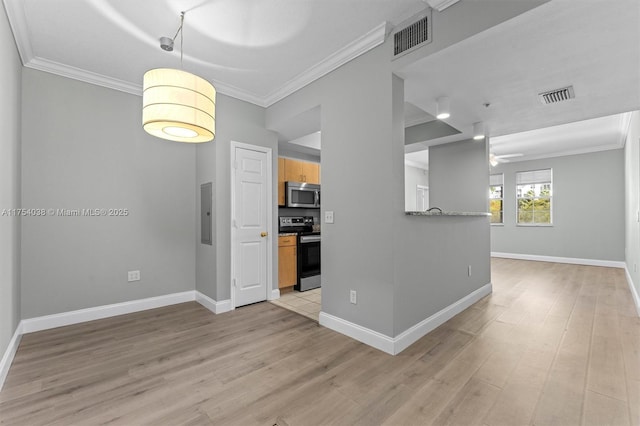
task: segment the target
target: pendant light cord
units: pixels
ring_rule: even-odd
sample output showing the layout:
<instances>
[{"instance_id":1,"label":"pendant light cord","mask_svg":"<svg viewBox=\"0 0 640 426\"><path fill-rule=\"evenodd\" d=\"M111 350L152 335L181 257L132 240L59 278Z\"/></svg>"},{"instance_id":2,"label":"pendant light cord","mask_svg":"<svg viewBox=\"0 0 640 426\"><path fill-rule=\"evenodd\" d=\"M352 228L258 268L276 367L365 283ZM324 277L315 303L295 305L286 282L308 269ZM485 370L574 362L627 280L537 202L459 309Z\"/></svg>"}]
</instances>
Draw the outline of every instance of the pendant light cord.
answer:
<instances>
[{"instance_id":1,"label":"pendant light cord","mask_svg":"<svg viewBox=\"0 0 640 426\"><path fill-rule=\"evenodd\" d=\"M181 69L184 69L183 62L183 28L185 12L183 12L185 11L181 12L181 19L180 26L177 31L173 39L175 42L175 40L179 33L181 38L180 43L180 61Z\"/></svg>"},{"instance_id":2,"label":"pendant light cord","mask_svg":"<svg viewBox=\"0 0 640 426\"><path fill-rule=\"evenodd\" d=\"M181 40L180 53L181 69L185 70L184 69L183 62L183 27L185 12L181 12L181 19L180 32Z\"/></svg>"}]
</instances>

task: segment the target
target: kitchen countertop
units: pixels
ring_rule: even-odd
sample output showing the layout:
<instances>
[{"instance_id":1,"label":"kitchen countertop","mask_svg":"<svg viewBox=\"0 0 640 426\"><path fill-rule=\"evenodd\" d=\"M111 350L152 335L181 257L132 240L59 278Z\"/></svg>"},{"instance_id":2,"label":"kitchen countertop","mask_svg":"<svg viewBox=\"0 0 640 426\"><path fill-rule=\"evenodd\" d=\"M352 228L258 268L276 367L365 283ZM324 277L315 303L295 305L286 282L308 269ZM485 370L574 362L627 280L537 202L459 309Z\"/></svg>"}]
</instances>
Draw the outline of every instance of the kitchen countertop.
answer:
<instances>
[{"instance_id":1,"label":"kitchen countertop","mask_svg":"<svg viewBox=\"0 0 640 426\"><path fill-rule=\"evenodd\" d=\"M491 216L491 213L485 212L468 212L446 211L442 212L436 211L408 211L404 214L414 216L468 216L483 217L487 217Z\"/></svg>"}]
</instances>

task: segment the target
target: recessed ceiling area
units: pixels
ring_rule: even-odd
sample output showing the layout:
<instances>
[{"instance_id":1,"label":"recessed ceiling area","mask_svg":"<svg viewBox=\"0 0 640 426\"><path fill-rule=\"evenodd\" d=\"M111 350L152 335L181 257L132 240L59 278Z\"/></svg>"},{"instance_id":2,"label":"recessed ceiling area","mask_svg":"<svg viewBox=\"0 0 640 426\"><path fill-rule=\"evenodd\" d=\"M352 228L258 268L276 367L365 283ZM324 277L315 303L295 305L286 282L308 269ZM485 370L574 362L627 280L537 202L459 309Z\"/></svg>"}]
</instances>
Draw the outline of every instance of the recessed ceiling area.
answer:
<instances>
[{"instance_id":1,"label":"recessed ceiling area","mask_svg":"<svg viewBox=\"0 0 640 426\"><path fill-rule=\"evenodd\" d=\"M618 114L640 109L640 3L636 0L622 0L611 2L595 0L581 1L553 0L405 67L400 73L405 80L405 101L434 116L436 111L436 99L441 96L450 97L451 117L443 121L461 133L435 137L415 138L405 147L406 152L418 151L428 146L472 138L473 122L483 122L496 153L525 153L518 160L620 147L611 142L619 137ZM541 92L572 86L576 98L548 105L542 103L538 96ZM536 142L524 143L518 135L542 128ZM576 137L570 135L593 135L593 137ZM554 143L544 143L550 136Z\"/></svg>"},{"instance_id":2,"label":"recessed ceiling area","mask_svg":"<svg viewBox=\"0 0 640 426\"><path fill-rule=\"evenodd\" d=\"M511 157L508 161L512 162L586 153L614 149L619 149L623 147L632 113L625 113L538 129L502 136L494 137L490 139L491 152L497 156L504 156L518 155L518 157Z\"/></svg>"},{"instance_id":3,"label":"recessed ceiling area","mask_svg":"<svg viewBox=\"0 0 640 426\"><path fill-rule=\"evenodd\" d=\"M178 27L180 11L186 11L184 31L184 69L211 80L219 92L266 107L384 41L394 27L428 8L425 0L346 0L342 1L284 0L211 0L67 0L63 2L40 0L3 0L25 66L121 90L140 94L143 72L156 67L180 67L180 50L178 40L173 52L164 52L159 45L159 37L173 37ZM432 145L472 138L473 123L482 121L497 150L498 137L574 123L640 109L640 3L636 0L552 0L546 3L532 2L530 10L407 65L399 58L397 72L405 81L405 119L407 141L406 152L420 151ZM288 143L321 131L319 106L276 128L283 148L319 156L319 149ZM572 86L576 98L546 106L537 98L541 92ZM434 120L437 97L449 97L452 116L444 121ZM442 12L434 10L432 15L444 18L474 2L445 0L436 4L450 6ZM462 13L448 30L460 31L477 18ZM503 10L503 0L475 0L487 11ZM532 149L530 156L547 155L521 143L518 150ZM433 27L434 45L443 30ZM577 150L578 141L567 143ZM590 141L582 149L594 149ZM506 152L507 141L499 144Z\"/></svg>"}]
</instances>

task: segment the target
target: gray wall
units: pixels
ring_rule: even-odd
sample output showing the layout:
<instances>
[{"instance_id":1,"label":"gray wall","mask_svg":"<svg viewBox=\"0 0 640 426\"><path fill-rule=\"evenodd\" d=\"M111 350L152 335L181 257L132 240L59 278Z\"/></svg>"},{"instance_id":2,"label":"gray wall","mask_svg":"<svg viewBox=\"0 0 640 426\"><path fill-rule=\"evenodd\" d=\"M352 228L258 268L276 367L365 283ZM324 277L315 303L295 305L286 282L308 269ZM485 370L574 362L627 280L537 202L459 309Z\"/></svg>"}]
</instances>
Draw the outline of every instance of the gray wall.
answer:
<instances>
[{"instance_id":1,"label":"gray wall","mask_svg":"<svg viewBox=\"0 0 640 426\"><path fill-rule=\"evenodd\" d=\"M624 245L625 249L625 261L634 286L637 294L640 294L640 225L637 219L637 213L640 209L640 112L637 111L633 113L627 138L624 151L625 163L625 241ZM636 307L640 311L640 305Z\"/></svg>"},{"instance_id":2,"label":"gray wall","mask_svg":"<svg viewBox=\"0 0 640 426\"><path fill-rule=\"evenodd\" d=\"M24 217L22 223L22 317L27 318L195 289L195 209L196 203L195 146L158 139L147 134L141 128L141 98L136 96L29 69L23 69L22 201L25 208L81 209L86 208L127 208L130 213L125 217ZM141 270L141 282L127 283L127 270Z\"/></svg>"},{"instance_id":3,"label":"gray wall","mask_svg":"<svg viewBox=\"0 0 640 426\"><path fill-rule=\"evenodd\" d=\"M335 224L322 224L322 280L323 292L322 311L387 335L393 335L393 225L393 209L400 215L404 210L403 191L403 175L394 182L392 152L397 151L398 167L403 167L403 143L396 146L392 143L392 75L389 68L389 46L385 45L362 55L322 78L303 88L267 109L267 128L276 128L302 112L321 105L322 157L321 161L323 194L321 216L328 210L335 211ZM349 304L349 289L358 291L358 305ZM402 204L394 206L392 202L394 190L398 185ZM367 188L366 192L357 193L352 190L358 187Z\"/></svg>"},{"instance_id":4,"label":"gray wall","mask_svg":"<svg viewBox=\"0 0 640 426\"><path fill-rule=\"evenodd\" d=\"M522 162L504 163L494 168L491 173L504 173L504 226L491 226L491 251L498 252L598 260L624 261L624 153L622 149ZM552 203L553 227L516 227L516 205L515 172L537 169L553 168L553 199Z\"/></svg>"},{"instance_id":5,"label":"gray wall","mask_svg":"<svg viewBox=\"0 0 640 426\"><path fill-rule=\"evenodd\" d=\"M482 141L468 140L429 147L430 207L438 207L446 211L479 212L486 212L488 208L488 177L489 173L486 149L486 143Z\"/></svg>"},{"instance_id":6,"label":"gray wall","mask_svg":"<svg viewBox=\"0 0 640 426\"><path fill-rule=\"evenodd\" d=\"M392 75L389 57L390 47L389 42L357 58L267 109L267 128L273 128L302 112L321 104L322 111L322 183L323 189L322 218L327 210L335 211L335 224L323 224L322 266L323 292L322 308L324 312L386 335L394 336L452 303L452 297L461 297L489 282L488 272L489 260L488 220L470 221L469 226L451 227L424 217L411 219L404 215L404 126L402 115L404 100L403 81ZM407 259L413 259L419 252L421 257L442 256L452 260L458 253L462 232L473 232L480 240L478 245L470 248L469 258L464 261L482 265L473 280L461 282L447 270L458 267L450 261L434 265L435 270L407 267ZM433 242L434 237L453 232L449 239L452 243L439 246ZM468 180L488 179L486 156L482 161L484 170L481 176L467 175ZM349 292L352 288L358 292L358 304L349 304ZM425 285L425 273L434 277L434 284ZM456 290L441 291L440 284ZM367 188L365 192L355 192L352 188ZM418 303L404 303L415 297ZM419 303L424 297L428 297L429 303ZM485 186L480 196L487 196Z\"/></svg>"},{"instance_id":7,"label":"gray wall","mask_svg":"<svg viewBox=\"0 0 640 426\"><path fill-rule=\"evenodd\" d=\"M265 109L218 93L216 107L216 135L213 142L197 145L197 167L196 188L198 192L198 203L196 212L199 212L199 188L202 183L213 182L213 213L212 222L213 246L200 244L199 233L199 219L196 224L197 235L196 246L196 289L217 301L230 300L231 276L231 259L230 255L231 239L231 150L230 145L232 141L272 148L272 175L273 195L272 199L273 235L271 239L273 255L272 274L273 287L277 288L278 283L277 230L278 207L277 202L277 167L278 147L275 133L265 130Z\"/></svg>"},{"instance_id":8,"label":"gray wall","mask_svg":"<svg viewBox=\"0 0 640 426\"><path fill-rule=\"evenodd\" d=\"M320 155L314 155L290 150L286 150L280 149L279 152L279 156L288 158L297 159L310 162L320 163L321 159L320 160Z\"/></svg>"},{"instance_id":9,"label":"gray wall","mask_svg":"<svg viewBox=\"0 0 640 426\"><path fill-rule=\"evenodd\" d=\"M488 217L437 217L406 216L399 222L395 242L399 255L395 261L395 281L397 285L395 295L395 331L397 335L426 318L491 282L490 259L490 234ZM469 265L472 273L468 276Z\"/></svg>"},{"instance_id":10,"label":"gray wall","mask_svg":"<svg viewBox=\"0 0 640 426\"><path fill-rule=\"evenodd\" d=\"M407 165L405 165L405 211L416 211L416 191L417 185L428 186L428 171L423 169Z\"/></svg>"},{"instance_id":11,"label":"gray wall","mask_svg":"<svg viewBox=\"0 0 640 426\"><path fill-rule=\"evenodd\" d=\"M21 207L20 178L20 154L21 70L22 66L8 22L4 7L0 7L0 74L0 87L2 87L2 96L0 100L0 127L2 134L0 141L0 210L17 208ZM0 216L0 359L4 353L20 319L20 217Z\"/></svg>"}]
</instances>

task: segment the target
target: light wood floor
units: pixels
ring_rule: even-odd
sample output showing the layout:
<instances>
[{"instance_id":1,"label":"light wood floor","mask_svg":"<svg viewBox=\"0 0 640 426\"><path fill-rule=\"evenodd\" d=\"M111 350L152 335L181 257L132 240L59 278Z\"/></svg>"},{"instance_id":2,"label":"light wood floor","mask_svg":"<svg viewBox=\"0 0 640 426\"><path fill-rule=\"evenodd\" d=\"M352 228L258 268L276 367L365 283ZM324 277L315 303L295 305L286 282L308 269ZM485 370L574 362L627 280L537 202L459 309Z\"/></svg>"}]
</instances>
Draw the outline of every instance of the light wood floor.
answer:
<instances>
[{"instance_id":1,"label":"light wood floor","mask_svg":"<svg viewBox=\"0 0 640 426\"><path fill-rule=\"evenodd\" d=\"M257 304L216 316L194 302L31 334L24 336L0 399L1 424L119 424L314 425L318 424L461 425L571 425L640 424L640 319L636 315L622 269L617 269L495 259L493 265L494 293L394 357L322 327L307 318L268 303Z\"/></svg>"}]
</instances>

